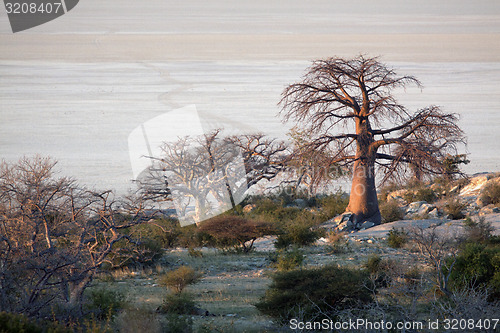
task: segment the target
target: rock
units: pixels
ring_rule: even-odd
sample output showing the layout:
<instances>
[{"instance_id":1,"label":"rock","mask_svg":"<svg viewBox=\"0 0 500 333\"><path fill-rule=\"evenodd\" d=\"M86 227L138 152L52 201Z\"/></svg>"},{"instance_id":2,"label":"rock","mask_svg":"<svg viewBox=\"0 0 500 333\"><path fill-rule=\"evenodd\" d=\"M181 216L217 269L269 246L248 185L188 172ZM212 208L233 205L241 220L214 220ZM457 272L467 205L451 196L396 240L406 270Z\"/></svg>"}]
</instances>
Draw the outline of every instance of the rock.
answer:
<instances>
[{"instance_id":1,"label":"rock","mask_svg":"<svg viewBox=\"0 0 500 333\"><path fill-rule=\"evenodd\" d=\"M426 204L422 204L418 210L417 214L421 216L423 216L427 214L436 207L430 204L424 203Z\"/></svg>"},{"instance_id":2,"label":"rock","mask_svg":"<svg viewBox=\"0 0 500 333\"><path fill-rule=\"evenodd\" d=\"M300 208L306 208L307 206L307 202L303 199L302 199L298 198L300 199L295 199L293 202L293 206Z\"/></svg>"},{"instance_id":3,"label":"rock","mask_svg":"<svg viewBox=\"0 0 500 333\"><path fill-rule=\"evenodd\" d=\"M243 212L245 213L249 213L255 209L256 207L256 205L254 204L248 204L243 207Z\"/></svg>"},{"instance_id":4,"label":"rock","mask_svg":"<svg viewBox=\"0 0 500 333\"><path fill-rule=\"evenodd\" d=\"M438 218L439 216L439 212L437 208L435 208L429 212L428 213L428 217L431 218Z\"/></svg>"},{"instance_id":5,"label":"rock","mask_svg":"<svg viewBox=\"0 0 500 333\"><path fill-rule=\"evenodd\" d=\"M500 212L500 209L498 207L490 206L492 205L484 207L479 211L479 216L491 214L498 213Z\"/></svg>"},{"instance_id":6,"label":"rock","mask_svg":"<svg viewBox=\"0 0 500 333\"><path fill-rule=\"evenodd\" d=\"M348 231L354 229L353 217L353 213L347 212L346 212L337 217L336 221L338 218L339 222L337 229L340 231Z\"/></svg>"},{"instance_id":7,"label":"rock","mask_svg":"<svg viewBox=\"0 0 500 333\"><path fill-rule=\"evenodd\" d=\"M427 202L423 201L419 201L417 202L413 202L409 204L407 208L405 213L408 214L413 214L418 213L422 205L427 204Z\"/></svg>"},{"instance_id":8,"label":"rock","mask_svg":"<svg viewBox=\"0 0 500 333\"><path fill-rule=\"evenodd\" d=\"M367 222L362 223L359 229L362 230L370 228L376 225L375 224L375 223L369 221L365 221Z\"/></svg>"},{"instance_id":9,"label":"rock","mask_svg":"<svg viewBox=\"0 0 500 333\"><path fill-rule=\"evenodd\" d=\"M459 195L464 197L475 196L479 195L483 187L485 186L488 181L488 177L484 175L472 178L468 185L461 189L460 193Z\"/></svg>"}]
</instances>

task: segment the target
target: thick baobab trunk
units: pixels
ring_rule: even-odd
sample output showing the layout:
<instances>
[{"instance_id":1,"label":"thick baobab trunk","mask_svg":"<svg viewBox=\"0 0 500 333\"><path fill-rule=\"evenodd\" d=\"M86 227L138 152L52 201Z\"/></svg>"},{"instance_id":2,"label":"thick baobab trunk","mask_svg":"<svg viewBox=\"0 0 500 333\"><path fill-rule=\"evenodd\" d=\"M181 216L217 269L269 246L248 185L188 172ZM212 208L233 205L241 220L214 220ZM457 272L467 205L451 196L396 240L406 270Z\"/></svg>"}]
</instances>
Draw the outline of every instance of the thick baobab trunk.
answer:
<instances>
[{"instance_id":1,"label":"thick baobab trunk","mask_svg":"<svg viewBox=\"0 0 500 333\"><path fill-rule=\"evenodd\" d=\"M353 221L355 226L359 226L364 222L371 222L376 225L381 223L381 217L378 204L375 181L375 169L376 149L372 142L374 142L370 124L367 119L360 118L356 119L357 147L356 159L354 163L352 184L349 204L346 210L354 214Z\"/></svg>"},{"instance_id":2,"label":"thick baobab trunk","mask_svg":"<svg viewBox=\"0 0 500 333\"><path fill-rule=\"evenodd\" d=\"M378 204L375 182L374 166L359 160L354 163L353 177L349 203L346 211L350 212L354 214L353 221L355 225L357 225L366 221L372 222L377 225L381 223L381 217Z\"/></svg>"}]
</instances>

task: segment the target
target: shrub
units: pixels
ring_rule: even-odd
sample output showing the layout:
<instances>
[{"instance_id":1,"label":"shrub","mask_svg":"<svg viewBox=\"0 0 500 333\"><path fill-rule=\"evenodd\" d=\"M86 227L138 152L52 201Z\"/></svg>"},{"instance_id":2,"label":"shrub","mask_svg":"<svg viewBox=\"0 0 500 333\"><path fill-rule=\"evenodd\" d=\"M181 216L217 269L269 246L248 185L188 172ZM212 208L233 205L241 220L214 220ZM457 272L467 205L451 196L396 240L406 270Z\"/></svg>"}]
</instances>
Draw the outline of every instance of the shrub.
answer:
<instances>
[{"instance_id":1,"label":"shrub","mask_svg":"<svg viewBox=\"0 0 500 333\"><path fill-rule=\"evenodd\" d=\"M404 246L407 243L408 239L408 234L402 230L398 230L393 228L389 232L387 240L389 246L393 248L400 248Z\"/></svg>"},{"instance_id":2,"label":"shrub","mask_svg":"<svg viewBox=\"0 0 500 333\"><path fill-rule=\"evenodd\" d=\"M494 227L489 222L485 222L484 216L482 217L476 222L469 217L465 218L464 222L466 233L466 237L469 242L479 242L483 243L486 242L492 238L492 232L494 231Z\"/></svg>"},{"instance_id":3,"label":"shrub","mask_svg":"<svg viewBox=\"0 0 500 333\"><path fill-rule=\"evenodd\" d=\"M350 251L348 239L346 238L344 233L340 232L330 231L326 234L328 241L329 245L327 251L328 253L333 254L337 254L346 253Z\"/></svg>"},{"instance_id":4,"label":"shrub","mask_svg":"<svg viewBox=\"0 0 500 333\"><path fill-rule=\"evenodd\" d=\"M273 257L271 257L271 261L275 262L275 265L278 271L288 271L296 268L302 265L305 257L302 251L297 248L290 250L281 250L277 251Z\"/></svg>"},{"instance_id":5,"label":"shrub","mask_svg":"<svg viewBox=\"0 0 500 333\"><path fill-rule=\"evenodd\" d=\"M142 308L136 309L128 309L121 312L115 321L120 333L152 332L161 332L161 324L160 319L158 314L147 310Z\"/></svg>"},{"instance_id":6,"label":"shrub","mask_svg":"<svg viewBox=\"0 0 500 333\"><path fill-rule=\"evenodd\" d=\"M119 311L123 308L126 303L126 296L121 292L108 289L102 287L90 291L89 300L86 306L87 310L91 312L97 319L102 320L113 316Z\"/></svg>"},{"instance_id":7,"label":"shrub","mask_svg":"<svg viewBox=\"0 0 500 333\"><path fill-rule=\"evenodd\" d=\"M295 317L301 312L306 319L316 319L332 311L341 310L373 301L370 292L363 287L367 280L367 272L334 266L327 266L319 268L296 270L276 273L273 277L273 281L262 300L255 306L263 313L285 321Z\"/></svg>"},{"instance_id":8,"label":"shrub","mask_svg":"<svg viewBox=\"0 0 500 333\"><path fill-rule=\"evenodd\" d=\"M500 182L495 181L491 181L484 187L480 195L480 200L484 203L482 204L487 205L491 204L498 205L500 204Z\"/></svg>"},{"instance_id":9,"label":"shrub","mask_svg":"<svg viewBox=\"0 0 500 333\"><path fill-rule=\"evenodd\" d=\"M401 189L401 186L396 183L390 183L380 188L379 194L378 196L379 202L383 202L387 200L387 198L390 193L398 190Z\"/></svg>"},{"instance_id":10,"label":"shrub","mask_svg":"<svg viewBox=\"0 0 500 333\"><path fill-rule=\"evenodd\" d=\"M203 254L201 250L197 250L191 247L189 247L188 250L188 255L192 257L199 257L197 258L203 257Z\"/></svg>"},{"instance_id":11,"label":"shrub","mask_svg":"<svg viewBox=\"0 0 500 333\"><path fill-rule=\"evenodd\" d=\"M198 282L201 278L201 273L197 272L192 268L187 266L182 266L177 269L172 271L171 271L160 277L159 284L164 286L174 291L175 293L180 294L184 289L187 285L194 284Z\"/></svg>"},{"instance_id":12,"label":"shrub","mask_svg":"<svg viewBox=\"0 0 500 333\"><path fill-rule=\"evenodd\" d=\"M250 217L256 219L272 222L281 222L293 220L303 211L299 208L293 207L284 207L278 200L274 200L267 198L254 198L253 203L257 206L254 210L247 215Z\"/></svg>"},{"instance_id":13,"label":"shrub","mask_svg":"<svg viewBox=\"0 0 500 333\"><path fill-rule=\"evenodd\" d=\"M193 320L191 316L171 314L166 315L166 322L163 326L161 332L166 333L193 333Z\"/></svg>"},{"instance_id":14,"label":"shrub","mask_svg":"<svg viewBox=\"0 0 500 333\"><path fill-rule=\"evenodd\" d=\"M165 297L163 302L159 309L158 308L159 312L164 313L182 315L184 314L189 315L196 313L196 306L193 295L186 293L168 293Z\"/></svg>"},{"instance_id":15,"label":"shrub","mask_svg":"<svg viewBox=\"0 0 500 333\"><path fill-rule=\"evenodd\" d=\"M450 285L455 288L461 288L469 286L474 286L490 289L490 300L500 300L500 246L489 246L475 242L473 243L467 243L464 249L458 255L450 275Z\"/></svg>"},{"instance_id":16,"label":"shrub","mask_svg":"<svg viewBox=\"0 0 500 333\"><path fill-rule=\"evenodd\" d=\"M457 198L453 198L448 200L444 207L445 213L449 215L454 220L461 219L465 217L465 216L463 212L467 205L465 203L461 203L459 199Z\"/></svg>"},{"instance_id":17,"label":"shrub","mask_svg":"<svg viewBox=\"0 0 500 333\"><path fill-rule=\"evenodd\" d=\"M313 230L309 225L298 222L294 222L284 227L286 228L284 232L278 236L275 242L275 247L278 249L284 249L292 245L301 247L306 246L310 246L323 235L324 231L322 230Z\"/></svg>"},{"instance_id":18,"label":"shrub","mask_svg":"<svg viewBox=\"0 0 500 333\"><path fill-rule=\"evenodd\" d=\"M387 287L391 281L391 278L388 272L391 271L391 267L392 263L390 261L382 260L381 256L375 255L371 255L364 264L364 267L370 274L375 287Z\"/></svg>"},{"instance_id":19,"label":"shrub","mask_svg":"<svg viewBox=\"0 0 500 333\"><path fill-rule=\"evenodd\" d=\"M225 248L233 246L240 246L244 253L248 253L252 250L253 244L256 239L263 236L276 234L276 230L269 222L257 221L248 219L237 216L225 216L221 215L211 219L202 223L198 229L200 232L207 233L215 239L216 245L222 248Z\"/></svg>"},{"instance_id":20,"label":"shrub","mask_svg":"<svg viewBox=\"0 0 500 333\"><path fill-rule=\"evenodd\" d=\"M198 228L194 223L193 225L189 225L181 228L178 238L175 242L176 246L180 246L186 248L193 248L200 247L212 244L216 241L211 236L203 232L199 232Z\"/></svg>"},{"instance_id":21,"label":"shrub","mask_svg":"<svg viewBox=\"0 0 500 333\"><path fill-rule=\"evenodd\" d=\"M56 323L51 323L47 322L37 321L30 319L24 315L15 313L0 312L0 332L5 333L17 333L21 332L28 333L40 333L44 332L57 333L71 333L71 330L60 325Z\"/></svg>"},{"instance_id":22,"label":"shrub","mask_svg":"<svg viewBox=\"0 0 500 333\"><path fill-rule=\"evenodd\" d=\"M326 220L330 219L344 212L349 202L349 197L345 192L339 191L334 194L332 194L322 197L318 200L320 208L323 213L323 219Z\"/></svg>"},{"instance_id":23,"label":"shrub","mask_svg":"<svg viewBox=\"0 0 500 333\"><path fill-rule=\"evenodd\" d=\"M371 255L367 260L364 266L366 266L365 267L369 273L374 274L379 272L381 266L382 260L380 256L376 255Z\"/></svg>"},{"instance_id":24,"label":"shrub","mask_svg":"<svg viewBox=\"0 0 500 333\"><path fill-rule=\"evenodd\" d=\"M424 185L419 183L417 188L416 189L407 191L403 196L403 200L404 198L407 202L424 201L430 203L431 203L435 202L438 198L438 196L434 190Z\"/></svg>"},{"instance_id":25,"label":"shrub","mask_svg":"<svg viewBox=\"0 0 500 333\"><path fill-rule=\"evenodd\" d=\"M386 223L401 220L404 218L404 212L399 205L399 203L395 200L387 200L389 201L382 202L379 207L382 218L384 223Z\"/></svg>"}]
</instances>

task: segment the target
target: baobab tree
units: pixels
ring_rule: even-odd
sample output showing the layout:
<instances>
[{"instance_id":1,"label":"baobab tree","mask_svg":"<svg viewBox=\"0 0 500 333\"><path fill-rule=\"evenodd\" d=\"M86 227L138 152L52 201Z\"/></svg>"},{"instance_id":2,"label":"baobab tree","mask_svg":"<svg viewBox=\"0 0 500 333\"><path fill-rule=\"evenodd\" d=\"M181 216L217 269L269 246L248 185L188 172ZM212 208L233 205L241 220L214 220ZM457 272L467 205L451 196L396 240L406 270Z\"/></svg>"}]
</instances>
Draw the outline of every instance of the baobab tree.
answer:
<instances>
[{"instance_id":1,"label":"baobab tree","mask_svg":"<svg viewBox=\"0 0 500 333\"><path fill-rule=\"evenodd\" d=\"M268 138L261 134L231 135L225 136L222 129L215 129L204 135L195 137L186 136L174 142L164 142L161 147L161 155L157 157L150 157L153 162L151 167L139 178L137 182L142 192L149 198L155 200L173 200L176 206L178 216L182 225L197 223L229 210L242 201L248 189L262 181L269 181L275 178L285 167L285 163L287 146L282 142ZM194 213L190 215L187 209L190 205L194 206Z\"/></svg>"},{"instance_id":2,"label":"baobab tree","mask_svg":"<svg viewBox=\"0 0 500 333\"><path fill-rule=\"evenodd\" d=\"M326 167L334 165L352 167L353 176L349 204L346 211L353 213L353 222L357 224L368 221L378 224L381 220L377 199L375 175L377 170L383 173L383 181L395 177L404 177L410 174L441 174L443 170L442 162L447 154L456 152L458 144L464 142L463 133L457 124L457 115L444 113L438 106L429 106L414 112L408 110L396 100L393 94L394 89L414 85L421 87L420 83L414 76L400 76L393 70L375 58L359 56L353 59L332 58L314 61L301 81L290 85L283 90L281 102L283 121L294 121L296 130L307 133L308 143L303 145L295 154L297 158L315 152L327 151L329 158Z\"/></svg>"}]
</instances>

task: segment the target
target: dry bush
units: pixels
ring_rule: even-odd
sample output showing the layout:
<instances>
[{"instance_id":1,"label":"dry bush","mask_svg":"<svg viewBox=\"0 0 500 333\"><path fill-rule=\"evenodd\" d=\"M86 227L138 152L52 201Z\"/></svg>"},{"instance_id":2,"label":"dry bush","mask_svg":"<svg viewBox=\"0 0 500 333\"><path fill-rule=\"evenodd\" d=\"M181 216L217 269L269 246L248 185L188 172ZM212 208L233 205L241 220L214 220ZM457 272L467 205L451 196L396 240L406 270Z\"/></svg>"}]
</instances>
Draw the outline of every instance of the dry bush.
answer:
<instances>
[{"instance_id":1,"label":"dry bush","mask_svg":"<svg viewBox=\"0 0 500 333\"><path fill-rule=\"evenodd\" d=\"M182 266L177 269L169 272L162 276L159 280L159 284L164 286L172 290L179 295L183 291L185 287L191 284L194 284L200 281L202 274L196 271L192 268L187 266Z\"/></svg>"},{"instance_id":2,"label":"dry bush","mask_svg":"<svg viewBox=\"0 0 500 333\"><path fill-rule=\"evenodd\" d=\"M199 232L208 234L216 240L218 246L223 247L240 246L244 253L250 252L256 239L263 236L276 234L276 228L270 223L262 221L257 221L235 216L223 216L225 215L213 218L202 223L199 227Z\"/></svg>"},{"instance_id":3,"label":"dry bush","mask_svg":"<svg viewBox=\"0 0 500 333\"><path fill-rule=\"evenodd\" d=\"M382 218L382 222L385 223L401 220L404 218L404 212L397 200L387 200L389 201L382 202L379 207Z\"/></svg>"},{"instance_id":4,"label":"dry bush","mask_svg":"<svg viewBox=\"0 0 500 333\"><path fill-rule=\"evenodd\" d=\"M499 205L500 203L500 182L498 181L490 181L483 189L481 192L480 197L481 202L485 205L493 204L495 205Z\"/></svg>"}]
</instances>

